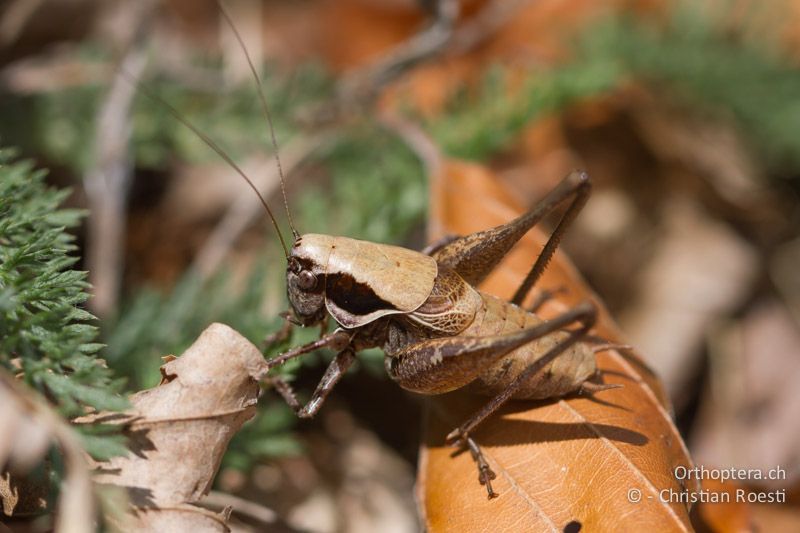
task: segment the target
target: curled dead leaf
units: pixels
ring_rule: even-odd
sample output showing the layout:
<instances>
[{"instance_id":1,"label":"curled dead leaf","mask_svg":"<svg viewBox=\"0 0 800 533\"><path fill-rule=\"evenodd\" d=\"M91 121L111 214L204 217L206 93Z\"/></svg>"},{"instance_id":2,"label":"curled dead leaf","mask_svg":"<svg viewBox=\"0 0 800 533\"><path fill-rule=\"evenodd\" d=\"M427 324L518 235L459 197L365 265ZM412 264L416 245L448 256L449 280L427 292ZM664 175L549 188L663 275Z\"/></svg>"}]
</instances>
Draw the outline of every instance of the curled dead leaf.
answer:
<instances>
[{"instance_id":1,"label":"curled dead leaf","mask_svg":"<svg viewBox=\"0 0 800 533\"><path fill-rule=\"evenodd\" d=\"M259 350L235 331L223 324L211 324L181 357L169 359L162 367L162 381L157 387L134 394L130 399L133 408L124 414L103 414L82 419L83 423L98 422L124 424L124 430L130 438L131 454L96 464L96 483L127 488L134 517L120 526L126 531L227 531L227 512L217 514L193 505L209 491L229 441L245 421L254 415L259 389L256 377L264 371L264 360Z\"/></svg>"},{"instance_id":2,"label":"curled dead leaf","mask_svg":"<svg viewBox=\"0 0 800 533\"><path fill-rule=\"evenodd\" d=\"M19 487L17 474L23 474L37 464L42 462L51 445L56 444L60 450L64 461L64 475L61 486L60 499L57 503L54 532L59 533L83 533L94 530L94 505L91 481L82 448L72 428L39 396L0 368L0 466L8 467L10 472L0 472L0 502L4 516L16 516L43 513L46 509L46 497L51 489L47 484Z\"/></svg>"},{"instance_id":3,"label":"curled dead leaf","mask_svg":"<svg viewBox=\"0 0 800 533\"><path fill-rule=\"evenodd\" d=\"M622 384L623 388L602 392L595 397L573 397L545 402L511 402L483 424L474 435L498 477L493 483L500 496L490 501L477 481L477 470L469 454L455 455L444 443L444 436L488 400L456 392L431 401L421 449L417 492L428 531L472 531L495 530L561 531L579 526L588 531L635 530L645 523L659 531L690 531L689 506L678 499L680 495L700 489L691 481L683 482L675 477L676 467L692 467L691 458L670 416L670 407L658 380L636 354L607 350L596 355L605 383ZM467 234L512 220L520 211L488 170L478 165L447 160L432 180L431 241L448 234ZM556 291L557 296L541 307L539 313L548 319L587 298L595 302L601 310L598 325L591 333L613 343L621 342L622 336L595 294L585 284L563 254L557 253L536 290ZM511 296L539 253L546 237L539 231L529 232L481 288L506 299Z\"/></svg>"}]
</instances>

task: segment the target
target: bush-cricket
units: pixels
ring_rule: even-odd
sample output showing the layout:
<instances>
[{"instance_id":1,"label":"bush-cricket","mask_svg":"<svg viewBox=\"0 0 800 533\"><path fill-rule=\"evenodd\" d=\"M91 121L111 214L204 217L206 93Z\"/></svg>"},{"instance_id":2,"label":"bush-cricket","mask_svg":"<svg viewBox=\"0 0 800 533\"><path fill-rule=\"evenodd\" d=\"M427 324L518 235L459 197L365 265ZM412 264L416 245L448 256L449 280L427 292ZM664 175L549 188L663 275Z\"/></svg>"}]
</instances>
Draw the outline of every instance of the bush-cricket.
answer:
<instances>
[{"instance_id":1,"label":"bush-cricket","mask_svg":"<svg viewBox=\"0 0 800 533\"><path fill-rule=\"evenodd\" d=\"M419 252L395 246L321 234L299 234L289 214L275 136L267 102L253 62L224 7L220 11L239 42L257 82L261 106L268 123L281 181L281 188L293 239L289 248L274 215L250 179L222 149L157 96L138 84L145 95L158 101L228 163L258 195L274 227L287 261L286 286L290 309L286 331L296 325L306 327L323 324L331 316L339 326L329 334L323 329L318 339L280 354L267 361L269 369L322 347L337 351L310 400L304 405L298 401L290 385L279 377L265 377L301 418L313 417L319 410L330 392L363 349L379 347L385 352L385 367L390 377L404 389L428 396L463 388L491 398L485 406L446 436L449 444L469 449L478 466L480 483L485 485L489 498L497 495L490 482L495 476L471 435L477 426L508 400L548 399L582 391L590 393L615 387L590 380L598 375L594 354L608 345L593 346L584 339L596 320L596 307L587 301L546 322L521 305L546 267L564 233L589 198L591 183L586 172L573 171L529 211L504 225L462 237L450 237ZM564 203L568 205L535 263L509 302L481 291L478 286L525 233Z\"/></svg>"}]
</instances>

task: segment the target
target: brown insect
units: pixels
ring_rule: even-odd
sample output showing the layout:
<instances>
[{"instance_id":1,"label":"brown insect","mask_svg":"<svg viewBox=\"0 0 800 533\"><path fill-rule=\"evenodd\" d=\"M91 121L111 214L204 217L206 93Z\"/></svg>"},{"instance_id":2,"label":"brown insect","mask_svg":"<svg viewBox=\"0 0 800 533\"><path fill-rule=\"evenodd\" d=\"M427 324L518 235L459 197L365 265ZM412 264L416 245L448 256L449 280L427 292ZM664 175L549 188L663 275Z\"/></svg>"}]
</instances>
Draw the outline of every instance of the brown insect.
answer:
<instances>
[{"instance_id":1,"label":"brown insect","mask_svg":"<svg viewBox=\"0 0 800 533\"><path fill-rule=\"evenodd\" d=\"M477 426L507 401L555 398L577 392L591 393L615 387L590 380L598 375L594 354L609 345L593 346L584 339L596 320L596 307L587 301L547 322L520 306L554 254L562 235L589 198L591 185L587 173L574 171L528 212L504 225L462 237L450 237L419 252L395 246L320 234L298 234L286 209L295 242L288 249L272 211L245 173L212 141L159 98L143 88L141 92L165 105L179 121L191 129L241 175L258 195L275 228L287 260L287 294L291 309L284 332L287 336L292 327L324 325L330 315L340 326L328 334L323 326L320 338L269 359L268 369L323 347L337 351L308 403L301 405L289 384L277 377L265 377L302 419L314 416L361 350L377 347L385 351L385 366L389 376L404 389L431 396L463 388L491 398L486 405L448 435L447 443L470 450L478 466L480 483L486 486L489 498L496 496L490 483L495 476L471 435ZM568 206L543 249L510 302L480 291L477 287L525 233L566 201ZM263 91L258 92L268 121L277 159L277 145ZM255 76L256 71L236 29L223 9L223 14L239 41Z\"/></svg>"},{"instance_id":2,"label":"brown insect","mask_svg":"<svg viewBox=\"0 0 800 533\"><path fill-rule=\"evenodd\" d=\"M547 322L520 306L552 256L563 233L588 198L591 185L587 173L573 172L531 210L505 225L462 237L451 237L420 252L394 246L317 234L298 235L287 257L287 295L292 308L292 319L302 326L319 325L330 315L341 327L315 341L280 354L268 362L270 368L322 347L338 350L307 405L300 405L288 383L273 377L275 388L301 418L313 417L361 350L377 347L385 352L385 366L390 377L406 390L428 395L440 394L464 387L475 393L491 397L487 404L446 437L450 444L469 448L478 463L480 482L486 486L490 498L496 495L490 483L495 476L470 434L484 420L508 400L550 399L577 392L597 392L614 386L588 381L597 375L595 359L597 348L581 340L595 322L596 308L587 301ZM569 200L569 207L510 303L476 288L513 246L532 227L560 204ZM579 326L574 330L564 330L573 323Z\"/></svg>"}]
</instances>

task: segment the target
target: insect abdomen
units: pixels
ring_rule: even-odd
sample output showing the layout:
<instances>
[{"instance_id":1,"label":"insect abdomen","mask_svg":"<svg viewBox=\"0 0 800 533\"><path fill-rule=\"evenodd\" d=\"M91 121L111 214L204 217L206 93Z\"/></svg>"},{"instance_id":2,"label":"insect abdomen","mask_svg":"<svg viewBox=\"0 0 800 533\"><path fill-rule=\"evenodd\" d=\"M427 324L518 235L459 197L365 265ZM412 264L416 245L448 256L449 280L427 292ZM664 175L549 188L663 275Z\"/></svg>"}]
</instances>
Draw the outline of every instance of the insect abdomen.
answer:
<instances>
[{"instance_id":1,"label":"insect abdomen","mask_svg":"<svg viewBox=\"0 0 800 533\"><path fill-rule=\"evenodd\" d=\"M567 349L550 363L522 388L513 398L521 400L526 399L543 399L562 396L578 390L582 384L596 372L595 356L588 344L579 342ZM482 394L493 396L505 390L516 377L568 335L564 332L555 332L531 342L513 351L491 366L469 385L472 391ZM480 293L483 303L473 322L462 334L466 336L482 336L502 334L534 326L543 322L537 316L517 306L485 293Z\"/></svg>"}]
</instances>

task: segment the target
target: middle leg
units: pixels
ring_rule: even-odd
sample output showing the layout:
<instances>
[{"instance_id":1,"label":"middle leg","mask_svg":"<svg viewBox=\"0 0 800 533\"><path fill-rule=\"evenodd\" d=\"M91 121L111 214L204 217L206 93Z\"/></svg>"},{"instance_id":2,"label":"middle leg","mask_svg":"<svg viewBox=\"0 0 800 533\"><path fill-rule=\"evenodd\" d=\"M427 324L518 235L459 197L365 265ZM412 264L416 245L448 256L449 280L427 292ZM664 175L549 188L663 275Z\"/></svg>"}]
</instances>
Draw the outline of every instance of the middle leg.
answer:
<instances>
[{"instance_id":1,"label":"middle leg","mask_svg":"<svg viewBox=\"0 0 800 533\"><path fill-rule=\"evenodd\" d=\"M304 407L298 400L290 384L278 377L270 378L275 389L300 418L311 418L319 411L328 395L355 360L355 354L351 347L347 347L336 355L327 368L325 373L316 388L309 402Z\"/></svg>"}]
</instances>

